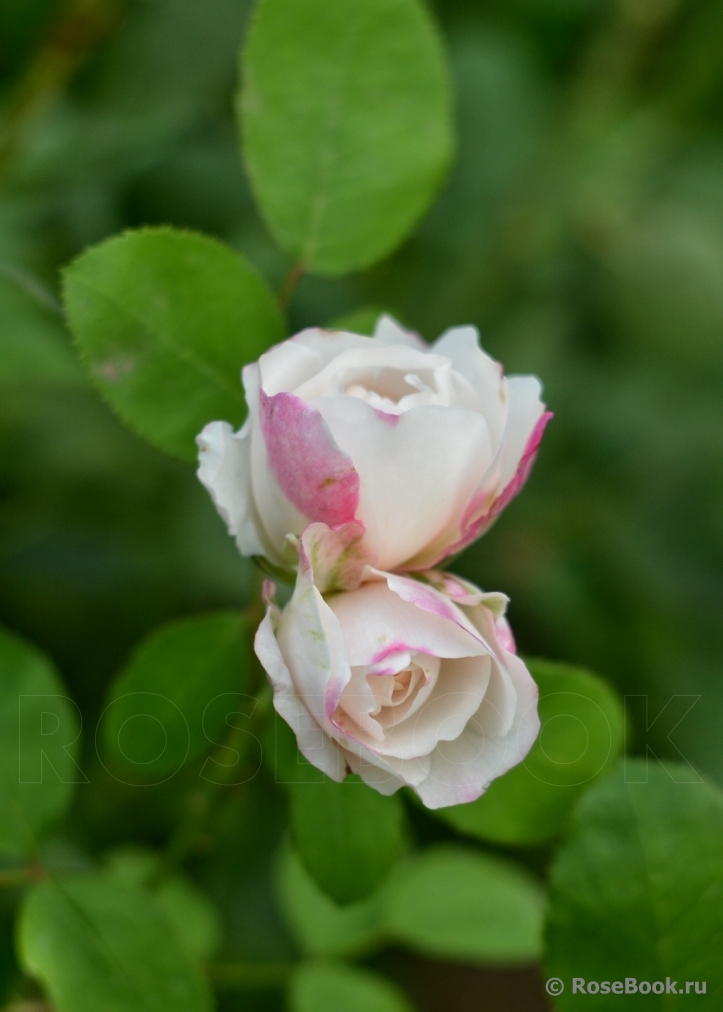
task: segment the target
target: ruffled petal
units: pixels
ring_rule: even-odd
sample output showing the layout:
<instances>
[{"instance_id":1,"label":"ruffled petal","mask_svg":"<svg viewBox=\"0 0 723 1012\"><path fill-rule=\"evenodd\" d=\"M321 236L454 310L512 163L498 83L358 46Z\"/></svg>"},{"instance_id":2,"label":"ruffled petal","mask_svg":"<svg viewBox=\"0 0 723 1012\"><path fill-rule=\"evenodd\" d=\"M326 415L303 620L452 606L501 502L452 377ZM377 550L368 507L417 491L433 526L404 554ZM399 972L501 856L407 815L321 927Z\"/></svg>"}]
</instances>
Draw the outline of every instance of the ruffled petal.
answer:
<instances>
[{"instance_id":1,"label":"ruffled petal","mask_svg":"<svg viewBox=\"0 0 723 1012\"><path fill-rule=\"evenodd\" d=\"M324 367L324 359L316 350L299 341L287 340L273 347L261 356L258 364L260 385L268 396L273 396L278 393L292 391L319 372Z\"/></svg>"},{"instance_id":2,"label":"ruffled petal","mask_svg":"<svg viewBox=\"0 0 723 1012\"><path fill-rule=\"evenodd\" d=\"M470 802L481 796L493 780L524 760L539 733L540 723L537 710L538 688L522 660L495 642L495 652L504 660L494 665L491 682L508 683L514 695L515 704L510 725L505 733L494 735L488 730L490 711L486 694L481 709L469 721L463 733L453 741L441 742L430 756L429 776L414 787L426 806L432 809Z\"/></svg>"},{"instance_id":3,"label":"ruffled petal","mask_svg":"<svg viewBox=\"0 0 723 1012\"><path fill-rule=\"evenodd\" d=\"M346 351L357 348L367 348L373 345L370 337L339 330L329 330L318 328L308 328L290 338L290 342L300 345L312 352L317 356L320 363L320 368L324 368L339 355ZM295 388L289 387L289 391Z\"/></svg>"},{"instance_id":4,"label":"ruffled petal","mask_svg":"<svg viewBox=\"0 0 723 1012\"><path fill-rule=\"evenodd\" d=\"M363 525L353 521L332 529L323 523L313 523L307 526L303 532L300 541L313 569L314 583L322 594L343 590L352 590L358 588L362 581L367 567L373 566L376 560L364 548L362 543L365 532Z\"/></svg>"},{"instance_id":5,"label":"ruffled petal","mask_svg":"<svg viewBox=\"0 0 723 1012\"><path fill-rule=\"evenodd\" d=\"M424 705L410 717L387 732L381 750L387 758L411 759L429 755L443 741L453 741L463 733L468 723L478 711L488 686L490 675L491 660L488 655L481 657L470 657L453 660L445 659L442 663L439 676L433 689Z\"/></svg>"},{"instance_id":6,"label":"ruffled petal","mask_svg":"<svg viewBox=\"0 0 723 1012\"><path fill-rule=\"evenodd\" d=\"M402 786L411 786L414 790L429 777L430 757L426 756L405 760L375 753L356 742L353 748L345 750L346 759L352 771L359 774L366 783L385 794L390 794Z\"/></svg>"},{"instance_id":7,"label":"ruffled petal","mask_svg":"<svg viewBox=\"0 0 723 1012\"><path fill-rule=\"evenodd\" d=\"M254 644L256 653L271 681L274 692L274 707L295 733L299 749L307 760L337 782L342 781L347 771L347 765L342 750L324 730L320 722L314 718L298 694L276 638L274 625L278 618L278 612L271 603L256 633Z\"/></svg>"},{"instance_id":8,"label":"ruffled petal","mask_svg":"<svg viewBox=\"0 0 723 1012\"><path fill-rule=\"evenodd\" d=\"M217 421L206 426L196 440L199 450L199 460L198 477L210 494L215 506L227 525L230 534L235 537L240 552L244 555L262 555L266 550L262 538L253 500L251 485L250 434L250 421L235 435L229 423Z\"/></svg>"},{"instance_id":9,"label":"ruffled petal","mask_svg":"<svg viewBox=\"0 0 723 1012\"><path fill-rule=\"evenodd\" d=\"M342 692L352 676L341 629L337 619L313 582L313 569L301 546L299 568L295 589L291 599L281 614L278 622L277 635L279 646L289 668L295 689L319 724L331 732L330 717L336 709Z\"/></svg>"},{"instance_id":10,"label":"ruffled petal","mask_svg":"<svg viewBox=\"0 0 723 1012\"><path fill-rule=\"evenodd\" d=\"M356 592L332 595L328 599L328 605L343 631L348 663L354 667L375 664L383 659L402 652L423 653L439 658L481 656L489 652L488 648L466 618L454 605L449 604L450 614L458 613L458 621L451 621L448 616L432 613L404 600L390 589L386 581L364 583Z\"/></svg>"},{"instance_id":11,"label":"ruffled petal","mask_svg":"<svg viewBox=\"0 0 723 1012\"><path fill-rule=\"evenodd\" d=\"M323 397L346 396L348 386L366 382L374 386L384 374L394 379L400 388L399 395L414 394L418 389L404 380L408 374L421 374L429 377L432 388L445 405L449 402L449 383L445 382L444 373L450 370L449 359L405 345L377 345L374 339L366 338L367 344L363 347L354 347L340 353L319 372L294 390L297 396L307 401L313 401ZM437 378L437 373L441 373L440 383ZM404 408L403 400L400 409Z\"/></svg>"},{"instance_id":12,"label":"ruffled petal","mask_svg":"<svg viewBox=\"0 0 723 1012\"><path fill-rule=\"evenodd\" d=\"M374 332L374 340L383 344L404 344L422 350L429 350L429 346L418 333L403 328L390 314L382 314L377 321Z\"/></svg>"}]
</instances>

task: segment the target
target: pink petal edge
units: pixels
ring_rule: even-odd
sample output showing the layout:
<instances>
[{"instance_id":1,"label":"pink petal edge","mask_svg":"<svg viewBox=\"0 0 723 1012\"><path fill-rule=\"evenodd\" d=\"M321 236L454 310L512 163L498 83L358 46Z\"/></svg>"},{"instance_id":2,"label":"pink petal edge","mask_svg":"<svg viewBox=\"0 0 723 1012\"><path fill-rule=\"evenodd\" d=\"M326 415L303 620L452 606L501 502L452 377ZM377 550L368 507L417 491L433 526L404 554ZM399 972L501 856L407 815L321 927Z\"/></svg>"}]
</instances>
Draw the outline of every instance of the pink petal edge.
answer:
<instances>
[{"instance_id":1,"label":"pink petal edge","mask_svg":"<svg viewBox=\"0 0 723 1012\"><path fill-rule=\"evenodd\" d=\"M436 567L442 560L458 553L479 538L515 496L521 491L529 476L546 427L554 413L546 410L539 418L529 438L515 474L503 491L497 496L488 510L481 515L477 515L480 508L480 500L487 499L485 494L475 493L463 515L461 525L462 537L424 568Z\"/></svg>"},{"instance_id":2,"label":"pink petal edge","mask_svg":"<svg viewBox=\"0 0 723 1012\"><path fill-rule=\"evenodd\" d=\"M359 476L349 456L340 450L320 413L293 394L282 392L270 397L262 389L260 397L260 421L270 468L281 490L294 507L311 520L322 522L333 528L354 520L359 500Z\"/></svg>"}]
</instances>

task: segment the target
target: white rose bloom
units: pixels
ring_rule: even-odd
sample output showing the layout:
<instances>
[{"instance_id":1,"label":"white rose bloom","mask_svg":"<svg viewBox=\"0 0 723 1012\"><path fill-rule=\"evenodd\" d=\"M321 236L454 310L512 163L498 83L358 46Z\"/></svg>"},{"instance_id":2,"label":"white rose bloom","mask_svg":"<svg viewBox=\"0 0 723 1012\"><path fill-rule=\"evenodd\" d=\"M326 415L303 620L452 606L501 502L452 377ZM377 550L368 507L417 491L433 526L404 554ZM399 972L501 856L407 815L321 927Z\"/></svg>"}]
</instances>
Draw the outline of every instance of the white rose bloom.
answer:
<instances>
[{"instance_id":1,"label":"white rose bloom","mask_svg":"<svg viewBox=\"0 0 723 1012\"><path fill-rule=\"evenodd\" d=\"M237 434L226 421L211 422L200 435L200 476L244 555L263 555L274 565L294 568L299 537L310 523L324 523L334 536L347 529L346 541L380 570L426 570L465 547L483 533L525 482L550 414L544 410L539 380L532 376L504 376L500 365L480 350L476 328L462 327L446 331L431 347L387 317L380 318L373 339L347 332L309 329L276 346L242 371L250 415Z\"/></svg>"},{"instance_id":2,"label":"white rose bloom","mask_svg":"<svg viewBox=\"0 0 723 1012\"><path fill-rule=\"evenodd\" d=\"M507 599L501 594L486 594L449 573L430 572L425 581L365 568L359 589L321 596L311 560L324 544L322 525L316 525L301 537L299 571L293 596L282 612L273 604L273 584L266 585L268 611L256 634L255 649L273 684L275 709L291 725L303 756L337 781L353 770L380 792L389 795L405 784L413 788L427 807L436 808L472 801L481 795L491 782L525 757L538 734L537 686L519 656L503 613Z\"/></svg>"}]
</instances>

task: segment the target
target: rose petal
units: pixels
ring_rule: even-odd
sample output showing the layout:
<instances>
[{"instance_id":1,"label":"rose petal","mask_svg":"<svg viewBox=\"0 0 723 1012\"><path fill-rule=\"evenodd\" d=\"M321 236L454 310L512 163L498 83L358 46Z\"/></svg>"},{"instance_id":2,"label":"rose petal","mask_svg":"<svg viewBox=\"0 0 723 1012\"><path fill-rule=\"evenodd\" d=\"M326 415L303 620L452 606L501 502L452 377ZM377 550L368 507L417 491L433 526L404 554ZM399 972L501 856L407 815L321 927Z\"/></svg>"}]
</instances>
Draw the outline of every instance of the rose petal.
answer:
<instances>
[{"instance_id":1,"label":"rose petal","mask_svg":"<svg viewBox=\"0 0 723 1012\"><path fill-rule=\"evenodd\" d=\"M299 749L308 761L339 783L343 780L347 770L343 752L312 715L297 693L289 670L285 662L274 632L274 608L270 606L256 633L254 644L256 654L270 678L274 691L274 707L295 733Z\"/></svg>"},{"instance_id":2,"label":"rose petal","mask_svg":"<svg viewBox=\"0 0 723 1012\"><path fill-rule=\"evenodd\" d=\"M504 378L502 366L483 351L479 344L479 331L472 325L448 329L431 346L435 353L449 358L455 371L462 376L471 384L478 398L478 408L484 416L488 424L492 446L497 449L502 439L509 410L507 383Z\"/></svg>"},{"instance_id":3,"label":"rose petal","mask_svg":"<svg viewBox=\"0 0 723 1012\"><path fill-rule=\"evenodd\" d=\"M392 793L400 787L407 785L416 789L429 776L430 762L430 755L407 760L378 754L355 742L353 748L345 750L346 759L353 772L358 773L366 783L383 793Z\"/></svg>"},{"instance_id":4,"label":"rose petal","mask_svg":"<svg viewBox=\"0 0 723 1012\"><path fill-rule=\"evenodd\" d=\"M405 378L410 374L421 374L429 376L431 381L430 389L446 405L448 401L449 383L444 381L444 374L449 372L450 364L448 359L404 345L379 345L372 339L368 338L366 347L357 347L341 352L318 373L293 391L302 399L310 402L322 397L346 396L348 387L360 384L374 389L380 378L385 373L395 378L403 396L412 397L419 393ZM438 381L437 373L442 373L441 382Z\"/></svg>"},{"instance_id":5,"label":"rose petal","mask_svg":"<svg viewBox=\"0 0 723 1012\"><path fill-rule=\"evenodd\" d=\"M523 663L513 655L509 655L509 673L516 694L517 702L513 723L507 735L496 737L484 733L473 716L462 735L453 741L443 743L431 754L429 776L414 788L425 805L432 809L473 801L483 793L492 781L523 760L537 737L540 725L537 713L538 689Z\"/></svg>"},{"instance_id":6,"label":"rose petal","mask_svg":"<svg viewBox=\"0 0 723 1012\"><path fill-rule=\"evenodd\" d=\"M433 567L449 556L457 554L480 537L493 523L505 507L522 489L530 473L546 425L553 416L551 412L545 412L543 403L539 401L533 408L528 404L515 416L514 437L509 443L505 441L500 452L500 458L489 470L472 496L461 518L460 533L456 540L449 538L445 548L442 537L428 546L424 553L412 562L415 566ZM519 455L515 455L520 435L528 426L533 426L527 436L527 441ZM509 473L512 461L516 462L516 470L508 484L502 486L503 476ZM532 377L512 377L512 379L535 379ZM528 394L532 387L526 384Z\"/></svg>"},{"instance_id":7,"label":"rose petal","mask_svg":"<svg viewBox=\"0 0 723 1012\"><path fill-rule=\"evenodd\" d=\"M432 405L414 408L398 416L382 416L362 400L352 397L321 398L315 404L326 421L339 448L350 457L359 476L359 501L355 516L366 528L365 547L378 557L380 569L392 570L412 559L442 532L458 523L464 508L489 465L491 449L485 420L473 410Z\"/></svg>"},{"instance_id":8,"label":"rose petal","mask_svg":"<svg viewBox=\"0 0 723 1012\"><path fill-rule=\"evenodd\" d=\"M437 681L425 704L409 718L389 731L380 750L387 757L410 759L428 755L437 747L440 741L452 741L462 734L471 717L479 710L490 678L490 656L481 657L470 657L443 661Z\"/></svg>"},{"instance_id":9,"label":"rose petal","mask_svg":"<svg viewBox=\"0 0 723 1012\"><path fill-rule=\"evenodd\" d=\"M508 381L509 400L510 404L506 430L500 457L499 488L504 489L512 481L519 469L522 458L535 451L539 445L544 429L538 430L538 425L545 412L545 405L541 398L542 388L539 380L533 376L509 376ZM532 440L535 446L529 446Z\"/></svg>"},{"instance_id":10,"label":"rose petal","mask_svg":"<svg viewBox=\"0 0 723 1012\"><path fill-rule=\"evenodd\" d=\"M353 667L372 664L401 651L425 653L438 658L480 656L490 652L464 614L459 616L459 622L450 621L447 617L432 614L401 598L389 588L386 582L364 583L354 594L337 594L328 598L328 605L342 628L348 662Z\"/></svg>"},{"instance_id":11,"label":"rose petal","mask_svg":"<svg viewBox=\"0 0 723 1012\"><path fill-rule=\"evenodd\" d=\"M339 623L313 582L313 571L302 546L300 551L299 570L293 596L279 618L277 636L280 648L288 666L296 689L317 721L331 731L329 719L337 707L342 691L351 678L351 672Z\"/></svg>"},{"instance_id":12,"label":"rose petal","mask_svg":"<svg viewBox=\"0 0 723 1012\"><path fill-rule=\"evenodd\" d=\"M292 391L319 372L324 367L324 359L317 351L301 342L292 340L287 340L273 347L258 360L260 385L269 397L281 392Z\"/></svg>"},{"instance_id":13,"label":"rose petal","mask_svg":"<svg viewBox=\"0 0 723 1012\"><path fill-rule=\"evenodd\" d=\"M325 367L339 355L346 351L356 348L368 348L373 341L370 337L341 330L332 330L317 328L308 328L293 336L290 341L296 344L300 344L317 355L321 363L321 368ZM292 390L297 388L288 387Z\"/></svg>"},{"instance_id":14,"label":"rose petal","mask_svg":"<svg viewBox=\"0 0 723 1012\"><path fill-rule=\"evenodd\" d=\"M422 581L392 573L383 573L373 569L374 574L386 580L388 587L403 600L414 605L422 610L445 619L458 625L470 633L473 637L478 638L476 626L468 620L466 613L445 595L432 586Z\"/></svg>"},{"instance_id":15,"label":"rose petal","mask_svg":"<svg viewBox=\"0 0 723 1012\"><path fill-rule=\"evenodd\" d=\"M374 341L385 344L404 344L422 350L429 350L429 346L418 333L403 328L390 314L382 314L377 321L374 332Z\"/></svg>"},{"instance_id":16,"label":"rose petal","mask_svg":"<svg viewBox=\"0 0 723 1012\"><path fill-rule=\"evenodd\" d=\"M439 592L452 600L455 604L469 606L482 603L498 617L504 616L509 600L507 596L499 592L484 592L468 581L448 572L439 570L430 570L424 573L424 579Z\"/></svg>"},{"instance_id":17,"label":"rose petal","mask_svg":"<svg viewBox=\"0 0 723 1012\"><path fill-rule=\"evenodd\" d=\"M224 520L231 535L235 537L240 551L245 555L263 555L266 550L259 530L260 525L255 514L251 486L250 441L250 425L248 421L236 435L228 423L218 421L206 426L196 440L199 450L199 467L197 473L200 480L209 492L218 511Z\"/></svg>"},{"instance_id":18,"label":"rose petal","mask_svg":"<svg viewBox=\"0 0 723 1012\"><path fill-rule=\"evenodd\" d=\"M315 585L322 594L334 591L357 589L361 582L366 568L376 561L361 545L366 530L358 522L350 522L332 530L327 524L313 523L307 526L301 536L301 543L313 569Z\"/></svg>"},{"instance_id":19,"label":"rose petal","mask_svg":"<svg viewBox=\"0 0 723 1012\"><path fill-rule=\"evenodd\" d=\"M280 490L298 513L313 521L319 521L333 527L353 521L359 500L359 477L349 457L336 444L321 414L291 393L281 393L270 398L261 390L260 425L266 452L266 460ZM254 466L254 484L263 464L260 460L258 468ZM291 527L282 533L299 533ZM268 483L258 482L269 492Z\"/></svg>"}]
</instances>

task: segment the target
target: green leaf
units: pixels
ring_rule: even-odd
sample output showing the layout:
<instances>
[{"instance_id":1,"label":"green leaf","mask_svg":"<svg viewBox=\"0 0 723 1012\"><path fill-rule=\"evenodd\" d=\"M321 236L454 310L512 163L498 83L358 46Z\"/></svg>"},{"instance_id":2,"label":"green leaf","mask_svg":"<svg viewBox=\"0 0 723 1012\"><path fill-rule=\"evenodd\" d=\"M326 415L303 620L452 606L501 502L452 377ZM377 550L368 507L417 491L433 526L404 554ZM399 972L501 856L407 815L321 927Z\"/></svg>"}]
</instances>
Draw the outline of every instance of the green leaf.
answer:
<instances>
[{"instance_id":1,"label":"green leaf","mask_svg":"<svg viewBox=\"0 0 723 1012\"><path fill-rule=\"evenodd\" d=\"M339 784L326 778L321 783L295 783L291 786L291 825L293 837L306 870L325 893L338 903L350 903L364 898L380 885L403 849L403 808L398 796L385 797L367 786L356 774Z\"/></svg>"},{"instance_id":2,"label":"green leaf","mask_svg":"<svg viewBox=\"0 0 723 1012\"><path fill-rule=\"evenodd\" d=\"M339 906L321 891L305 870L300 860L290 847L281 852L277 873L277 890L282 910L295 938L304 952L313 956L350 956L368 952L380 942L381 901L378 894L356 903Z\"/></svg>"},{"instance_id":3,"label":"green leaf","mask_svg":"<svg viewBox=\"0 0 723 1012\"><path fill-rule=\"evenodd\" d=\"M428 206L449 163L452 147L450 87L439 38L424 8L415 0L266 0L261 0L247 39L243 62L243 86L240 101L244 156L258 202L276 240L289 255L313 272L335 275L368 266L392 251L407 235Z\"/></svg>"},{"instance_id":4,"label":"green leaf","mask_svg":"<svg viewBox=\"0 0 723 1012\"><path fill-rule=\"evenodd\" d=\"M618 696L602 679L584 670L562 664L536 660L527 662L540 690L541 733L524 762L493 782L487 792L475 802L439 810L435 814L461 832L483 839L506 844L537 844L556 836L564 828L576 800L595 778L608 771L620 753L623 739L623 712Z\"/></svg>"},{"instance_id":5,"label":"green leaf","mask_svg":"<svg viewBox=\"0 0 723 1012\"><path fill-rule=\"evenodd\" d=\"M282 319L264 282L237 252L208 237L166 227L125 233L85 252L64 271L64 296L69 324L94 384L129 426L160 449L189 461L196 460L195 437L207 422L223 418L236 426L244 419L245 403L240 382L240 369L285 335Z\"/></svg>"},{"instance_id":6,"label":"green leaf","mask_svg":"<svg viewBox=\"0 0 723 1012\"><path fill-rule=\"evenodd\" d=\"M18 934L20 959L29 973L43 982L58 1012L168 1012L206 1012L212 1005L209 989L197 966L177 939L172 925L158 901L149 893L129 883L120 883L108 874L91 874L59 882L45 882L31 889L22 908Z\"/></svg>"},{"instance_id":7,"label":"green leaf","mask_svg":"<svg viewBox=\"0 0 723 1012\"><path fill-rule=\"evenodd\" d=\"M290 986L290 1007L293 1012L390 1012L412 1012L412 1007L402 991L386 979L373 972L340 964L326 963L301 965L292 978Z\"/></svg>"},{"instance_id":8,"label":"green leaf","mask_svg":"<svg viewBox=\"0 0 723 1012\"><path fill-rule=\"evenodd\" d=\"M533 962L540 956L543 912L543 892L539 885L520 867L506 860L453 845L443 845L427 849L410 857L397 868L387 890L384 927L396 940L424 954L444 958L513 964Z\"/></svg>"},{"instance_id":9,"label":"green leaf","mask_svg":"<svg viewBox=\"0 0 723 1012\"><path fill-rule=\"evenodd\" d=\"M208 897L187 877L176 874L162 876L163 868L160 854L140 847L125 847L113 851L107 858L106 865L108 872L116 881L136 887L144 887L150 890L161 905L181 944L193 958L204 960L209 958L218 947L221 937L221 926L218 913Z\"/></svg>"},{"instance_id":10,"label":"green leaf","mask_svg":"<svg viewBox=\"0 0 723 1012\"><path fill-rule=\"evenodd\" d=\"M80 730L76 708L49 659L37 649L0 628L0 855L21 856L37 849L37 835L43 826L60 816L70 801L75 783L84 781L85 777L76 763Z\"/></svg>"},{"instance_id":11,"label":"green leaf","mask_svg":"<svg viewBox=\"0 0 723 1012\"><path fill-rule=\"evenodd\" d=\"M685 783L688 767L670 767L678 782L660 765L651 763L646 773L645 759L626 763L627 778L645 782L625 783L623 767L593 787L577 806L571 836L558 853L552 870L550 908L546 936L546 962L550 973L560 977L567 987L557 1001L560 1010L577 1008L580 1000L571 994L571 976L602 983L634 976L638 982L677 982L678 995L650 993L625 999L627 1007L666 1010L699 1008L700 996L680 994L688 981L707 982L706 1002L713 1008L723 993L723 963L720 958L723 935L723 794L708 783ZM592 1010L611 1007L612 1003L604 994L586 994L584 1005Z\"/></svg>"},{"instance_id":12,"label":"green leaf","mask_svg":"<svg viewBox=\"0 0 723 1012\"><path fill-rule=\"evenodd\" d=\"M153 632L137 649L129 664L120 674L112 686L109 702L101 718L100 734L105 746L104 753L114 773L125 783L161 782L212 747L213 743L222 744L228 733L227 716L241 712L249 716L255 701L244 694L249 651L247 623L241 613L220 612L173 622Z\"/></svg>"},{"instance_id":13,"label":"green leaf","mask_svg":"<svg viewBox=\"0 0 723 1012\"><path fill-rule=\"evenodd\" d=\"M218 948L222 934L219 916L214 906L204 893L186 878L179 876L172 876L161 881L154 891L154 895L162 907L168 919L173 925L183 947L194 959L205 960L211 957Z\"/></svg>"},{"instance_id":14,"label":"green leaf","mask_svg":"<svg viewBox=\"0 0 723 1012\"><path fill-rule=\"evenodd\" d=\"M144 887L161 871L161 856L152 850L138 846L126 846L112 851L106 856L105 865L106 870L117 882L133 886Z\"/></svg>"}]
</instances>

